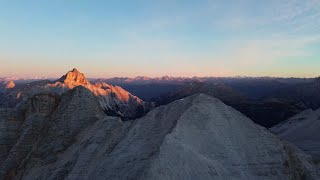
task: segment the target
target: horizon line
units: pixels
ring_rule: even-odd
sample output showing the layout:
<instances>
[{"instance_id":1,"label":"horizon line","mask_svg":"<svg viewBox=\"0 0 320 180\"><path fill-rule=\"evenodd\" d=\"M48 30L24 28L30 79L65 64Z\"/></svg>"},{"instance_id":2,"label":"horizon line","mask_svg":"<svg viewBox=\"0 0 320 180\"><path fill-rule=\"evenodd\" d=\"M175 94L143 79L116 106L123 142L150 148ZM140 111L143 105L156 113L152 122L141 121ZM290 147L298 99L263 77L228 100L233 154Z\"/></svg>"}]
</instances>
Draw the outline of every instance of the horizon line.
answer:
<instances>
[{"instance_id":1,"label":"horizon line","mask_svg":"<svg viewBox=\"0 0 320 180\"><path fill-rule=\"evenodd\" d=\"M303 77L295 76L242 76L238 75L234 76L191 76L193 77L187 76L173 76L167 75L151 77L149 76L137 75L139 76L122 76L102 77L85 77L88 79L94 79L92 80L99 79L107 79L122 78L135 79L141 77L148 78L151 80L157 79L165 77L174 78L176 79L181 78L187 79L206 78L240 78L238 79L245 78L264 78L283 79L309 79L320 78L320 75L318 76ZM36 77L38 76L24 78L20 77L12 76L2 76L0 79L6 79L25 80L52 80L61 78L63 76L51 77Z\"/></svg>"}]
</instances>

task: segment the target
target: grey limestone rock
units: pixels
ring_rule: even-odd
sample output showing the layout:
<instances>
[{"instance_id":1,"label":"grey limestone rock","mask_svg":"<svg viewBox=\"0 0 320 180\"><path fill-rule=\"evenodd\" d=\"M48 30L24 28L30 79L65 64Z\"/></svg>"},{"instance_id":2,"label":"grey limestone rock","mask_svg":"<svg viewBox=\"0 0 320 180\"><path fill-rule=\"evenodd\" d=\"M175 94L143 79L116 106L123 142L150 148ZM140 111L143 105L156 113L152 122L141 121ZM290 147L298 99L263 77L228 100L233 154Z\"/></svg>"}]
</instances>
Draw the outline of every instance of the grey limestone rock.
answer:
<instances>
[{"instance_id":1,"label":"grey limestone rock","mask_svg":"<svg viewBox=\"0 0 320 180\"><path fill-rule=\"evenodd\" d=\"M320 177L319 165L310 156L293 146L280 140L266 129L256 124L236 110L224 104L219 100L210 96L202 94L194 95L151 110L146 116L132 121L122 121L117 117L109 117L105 115L97 99L90 91L83 87L77 87L63 95L56 110L50 115L44 116L40 113L34 113L26 119L20 132L20 136L5 162L0 167L1 177L12 179L139 179L210 179L227 180L232 179L279 180L301 180L305 179L316 180Z\"/></svg>"}]
</instances>

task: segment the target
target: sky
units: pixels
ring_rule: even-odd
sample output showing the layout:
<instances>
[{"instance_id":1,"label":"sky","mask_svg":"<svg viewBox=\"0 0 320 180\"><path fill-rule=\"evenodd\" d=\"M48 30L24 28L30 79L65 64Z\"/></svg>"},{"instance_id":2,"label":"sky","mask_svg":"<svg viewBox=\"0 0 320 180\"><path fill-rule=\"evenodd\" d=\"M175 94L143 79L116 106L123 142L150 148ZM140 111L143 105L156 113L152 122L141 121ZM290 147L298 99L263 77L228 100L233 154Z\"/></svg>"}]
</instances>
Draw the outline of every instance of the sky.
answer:
<instances>
[{"instance_id":1,"label":"sky","mask_svg":"<svg viewBox=\"0 0 320 180\"><path fill-rule=\"evenodd\" d=\"M59 77L75 66L89 77L126 77L145 76L154 77L166 75L175 76L263 76L286 77L314 77L320 75L320 0L270 0L266 1L256 0L160 0L156 1L144 0L34 0L24 1L0 0L0 77L8 77L12 76L25 78L38 77Z\"/></svg>"}]
</instances>

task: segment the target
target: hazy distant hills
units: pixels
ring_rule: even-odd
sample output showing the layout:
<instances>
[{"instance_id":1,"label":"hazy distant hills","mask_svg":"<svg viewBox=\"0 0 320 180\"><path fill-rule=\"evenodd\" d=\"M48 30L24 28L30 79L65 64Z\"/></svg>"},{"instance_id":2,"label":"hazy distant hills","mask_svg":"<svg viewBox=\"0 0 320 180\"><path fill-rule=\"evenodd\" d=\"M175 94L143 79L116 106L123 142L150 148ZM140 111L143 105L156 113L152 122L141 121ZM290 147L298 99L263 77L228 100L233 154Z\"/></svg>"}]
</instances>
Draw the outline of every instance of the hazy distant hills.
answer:
<instances>
[{"instance_id":1,"label":"hazy distant hills","mask_svg":"<svg viewBox=\"0 0 320 180\"><path fill-rule=\"evenodd\" d=\"M316 78L313 82L308 82L297 84L287 86L282 88L278 91L269 97L274 98L283 99L301 103L307 107L312 109L316 109L320 107L320 98L319 94L320 90L320 78Z\"/></svg>"},{"instance_id":2,"label":"hazy distant hills","mask_svg":"<svg viewBox=\"0 0 320 180\"><path fill-rule=\"evenodd\" d=\"M316 80L316 78L284 78L262 77L197 77L188 78L182 77L176 77L165 76L157 78L140 77L134 78L125 78L95 79L91 81L104 82L114 85L118 85L124 87L131 92L135 94L141 98L145 100L149 100L153 98L161 95L167 92L174 91L183 86L187 83L192 82L201 82L209 84L223 84L235 90L247 97L251 99L258 99L265 98L269 96L275 96L275 94L279 93L286 90L286 88L292 89L296 86L303 86L306 84L313 84ZM149 92L145 95L147 93L141 93L144 87L148 88Z\"/></svg>"},{"instance_id":3,"label":"hazy distant hills","mask_svg":"<svg viewBox=\"0 0 320 180\"><path fill-rule=\"evenodd\" d=\"M203 93L210 95L219 99L226 103L239 102L244 102L246 99L246 97L241 95L241 94L230 87L224 84L220 83L208 83L196 81L192 81L190 82L184 83L179 89L163 95L158 98L157 103L157 104L162 105L167 104L175 100L177 100L194 94Z\"/></svg>"},{"instance_id":4,"label":"hazy distant hills","mask_svg":"<svg viewBox=\"0 0 320 180\"><path fill-rule=\"evenodd\" d=\"M181 87L177 90L163 95L157 99L157 104L161 105L166 104L175 100L179 99L195 94L200 93L204 93L218 98L227 104L233 107L241 112L250 118L256 123L263 126L267 127L271 127L288 118L300 112L306 108L304 105L297 102L293 102L285 100L271 99L258 99L257 96L262 96L262 94L269 93L273 91L272 89L267 89L265 84L261 85L264 87L259 87L260 81L254 88L250 89L239 89L227 85L222 83L214 83L194 82L186 83ZM256 98L251 98L245 95L249 93ZM262 89L265 88L263 92L259 93L259 89ZM251 87L255 85L252 83ZM245 85L241 86L245 88Z\"/></svg>"}]
</instances>

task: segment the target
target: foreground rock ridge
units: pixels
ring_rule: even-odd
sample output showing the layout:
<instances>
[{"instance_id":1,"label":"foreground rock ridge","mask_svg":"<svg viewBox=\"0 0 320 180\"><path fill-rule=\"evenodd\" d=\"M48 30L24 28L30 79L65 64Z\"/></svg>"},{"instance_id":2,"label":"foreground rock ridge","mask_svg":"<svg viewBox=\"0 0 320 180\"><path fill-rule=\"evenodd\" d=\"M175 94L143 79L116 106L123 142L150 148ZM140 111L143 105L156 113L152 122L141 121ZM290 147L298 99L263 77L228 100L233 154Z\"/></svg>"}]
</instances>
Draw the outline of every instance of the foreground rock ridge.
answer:
<instances>
[{"instance_id":1,"label":"foreground rock ridge","mask_svg":"<svg viewBox=\"0 0 320 180\"><path fill-rule=\"evenodd\" d=\"M270 129L270 131L277 135L281 138L292 143L307 153L312 155L320 159L320 109L314 111L310 109L300 113L277 125Z\"/></svg>"},{"instance_id":2,"label":"foreground rock ridge","mask_svg":"<svg viewBox=\"0 0 320 180\"><path fill-rule=\"evenodd\" d=\"M146 116L132 121L123 121L118 117L110 117L105 114L99 103L99 98L86 88L79 85L61 96L54 94L41 94L28 101L26 112L19 128L12 128L9 132L16 132L17 136L11 137L15 140L7 154L0 163L0 179L7 179L149 179L256 179L260 180L281 179L285 180L320 179L319 166L312 158L293 146L283 142L264 128L255 124L249 119L237 111L211 96L200 94L194 95L151 110ZM13 112L3 110L1 116L1 121L9 124Z\"/></svg>"}]
</instances>

